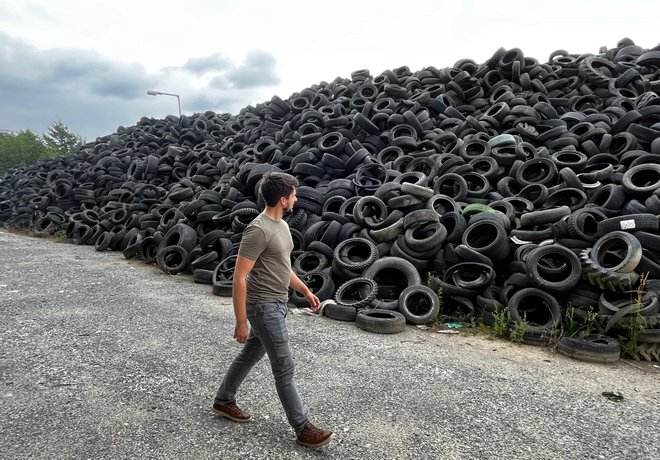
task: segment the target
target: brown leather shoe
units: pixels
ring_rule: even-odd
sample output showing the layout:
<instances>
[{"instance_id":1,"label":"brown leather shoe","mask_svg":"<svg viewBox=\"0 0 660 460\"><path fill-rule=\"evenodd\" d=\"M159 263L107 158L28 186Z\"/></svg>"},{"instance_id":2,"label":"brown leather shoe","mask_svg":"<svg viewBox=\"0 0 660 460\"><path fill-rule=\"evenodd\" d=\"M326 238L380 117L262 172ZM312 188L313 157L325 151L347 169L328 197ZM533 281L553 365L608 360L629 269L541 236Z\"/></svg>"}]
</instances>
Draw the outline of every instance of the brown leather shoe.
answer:
<instances>
[{"instance_id":1,"label":"brown leather shoe","mask_svg":"<svg viewBox=\"0 0 660 460\"><path fill-rule=\"evenodd\" d=\"M321 447L329 443L335 434L331 431L315 427L311 422L308 422L303 431L297 438L297 443L303 446L315 448Z\"/></svg>"},{"instance_id":2,"label":"brown leather shoe","mask_svg":"<svg viewBox=\"0 0 660 460\"><path fill-rule=\"evenodd\" d=\"M252 417L247 411L245 411L238 407L235 401L233 401L223 405L222 404L214 403L213 407L213 411L217 414L236 422L243 423L251 421Z\"/></svg>"}]
</instances>

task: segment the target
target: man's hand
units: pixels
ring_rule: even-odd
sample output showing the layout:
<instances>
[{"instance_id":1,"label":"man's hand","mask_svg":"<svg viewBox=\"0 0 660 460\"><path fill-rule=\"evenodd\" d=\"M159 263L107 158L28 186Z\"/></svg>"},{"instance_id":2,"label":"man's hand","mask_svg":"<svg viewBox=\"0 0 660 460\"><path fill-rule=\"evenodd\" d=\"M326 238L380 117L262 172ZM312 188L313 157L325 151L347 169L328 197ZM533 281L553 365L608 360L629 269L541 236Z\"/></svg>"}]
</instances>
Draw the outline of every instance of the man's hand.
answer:
<instances>
[{"instance_id":1,"label":"man's hand","mask_svg":"<svg viewBox=\"0 0 660 460\"><path fill-rule=\"evenodd\" d=\"M312 311L317 312L320 308L320 302L317 296L311 292L311 290L305 285L295 273L296 272L292 271L291 272L290 286L298 292L304 295L306 300L310 304Z\"/></svg>"},{"instance_id":2,"label":"man's hand","mask_svg":"<svg viewBox=\"0 0 660 460\"><path fill-rule=\"evenodd\" d=\"M242 344L246 343L248 335L248 325L247 321L243 322L238 322L235 327L234 336L237 342Z\"/></svg>"},{"instance_id":3,"label":"man's hand","mask_svg":"<svg viewBox=\"0 0 660 460\"><path fill-rule=\"evenodd\" d=\"M310 305L313 312L318 312L320 308L320 302L317 296L313 294L309 289L305 295L306 299Z\"/></svg>"}]
</instances>

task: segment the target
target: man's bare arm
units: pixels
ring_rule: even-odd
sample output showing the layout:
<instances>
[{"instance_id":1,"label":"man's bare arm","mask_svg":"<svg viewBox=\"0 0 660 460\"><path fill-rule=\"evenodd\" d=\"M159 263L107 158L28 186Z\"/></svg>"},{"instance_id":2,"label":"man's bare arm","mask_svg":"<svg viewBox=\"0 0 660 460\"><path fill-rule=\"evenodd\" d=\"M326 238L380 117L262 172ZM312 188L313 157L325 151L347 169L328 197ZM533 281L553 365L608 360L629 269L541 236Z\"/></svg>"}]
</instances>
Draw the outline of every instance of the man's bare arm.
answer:
<instances>
[{"instance_id":1,"label":"man's bare arm","mask_svg":"<svg viewBox=\"0 0 660 460\"><path fill-rule=\"evenodd\" d=\"M291 275L290 286L298 292L304 295L306 299L310 305L313 311L317 312L320 306L320 302L317 296L311 292L309 288L305 284L295 273L296 272L291 271Z\"/></svg>"},{"instance_id":2,"label":"man's bare arm","mask_svg":"<svg viewBox=\"0 0 660 460\"><path fill-rule=\"evenodd\" d=\"M235 266L232 285L232 296L236 322L234 337L239 343L245 343L248 335L248 324L246 310L246 305L247 289L246 282L247 277L256 262L238 254Z\"/></svg>"}]
</instances>

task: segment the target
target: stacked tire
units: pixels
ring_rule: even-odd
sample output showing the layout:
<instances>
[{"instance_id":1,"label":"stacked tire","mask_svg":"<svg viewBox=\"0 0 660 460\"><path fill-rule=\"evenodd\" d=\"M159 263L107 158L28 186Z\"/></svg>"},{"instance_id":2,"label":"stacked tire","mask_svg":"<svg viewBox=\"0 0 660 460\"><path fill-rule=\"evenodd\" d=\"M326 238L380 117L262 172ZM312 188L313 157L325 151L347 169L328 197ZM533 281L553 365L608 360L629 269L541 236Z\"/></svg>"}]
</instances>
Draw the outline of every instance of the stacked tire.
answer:
<instances>
[{"instance_id":1,"label":"stacked tire","mask_svg":"<svg viewBox=\"0 0 660 460\"><path fill-rule=\"evenodd\" d=\"M499 49L482 64L465 58L446 68L427 67L415 72L404 66L373 75L367 70L305 88L285 100L277 96L233 115L207 112L162 119L146 118L87 144L75 154L8 171L0 179L0 222L9 227L31 228L38 235L61 234L70 243L93 246L100 252L121 250L125 257L156 265L169 274L192 274L195 281L211 284L217 295L231 295L231 269L244 229L263 208L258 181L268 171L285 171L299 179L298 202L287 219L294 244L292 265L321 296L357 310L375 309L400 312L411 323L426 321L435 310L429 291L415 291L412 286L426 285L435 293L442 291L443 313L448 309L489 320L498 304L521 316L530 328L559 329L573 301L581 315L597 314L599 332L618 337L630 322L645 322L644 333L620 340L653 340L657 328L652 306L644 303L640 313L624 305L615 311L601 303L601 296L639 290L652 297L660 271L660 167L660 62L657 48L645 49L626 37L612 48L579 55L558 49L543 63L516 49ZM530 293L545 306L534 310L527 299ZM639 358L656 356L652 345ZM292 303L304 306L304 300L292 293Z\"/></svg>"}]
</instances>

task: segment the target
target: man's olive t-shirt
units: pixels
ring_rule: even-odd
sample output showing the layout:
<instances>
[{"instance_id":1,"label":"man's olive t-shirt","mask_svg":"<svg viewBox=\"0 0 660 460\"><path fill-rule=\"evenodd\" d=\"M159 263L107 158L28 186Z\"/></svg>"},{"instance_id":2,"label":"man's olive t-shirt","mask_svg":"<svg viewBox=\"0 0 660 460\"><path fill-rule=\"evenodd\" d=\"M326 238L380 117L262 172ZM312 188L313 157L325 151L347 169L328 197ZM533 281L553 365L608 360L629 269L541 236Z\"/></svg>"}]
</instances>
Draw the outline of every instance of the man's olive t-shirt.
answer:
<instances>
[{"instance_id":1,"label":"man's olive t-shirt","mask_svg":"<svg viewBox=\"0 0 660 460\"><path fill-rule=\"evenodd\" d=\"M290 255L293 248L293 243L288 224L283 220L275 221L262 212L250 223L244 231L239 249L239 255L255 261L254 266L247 278L247 303L288 302L288 291L291 275L291 264Z\"/></svg>"}]
</instances>

